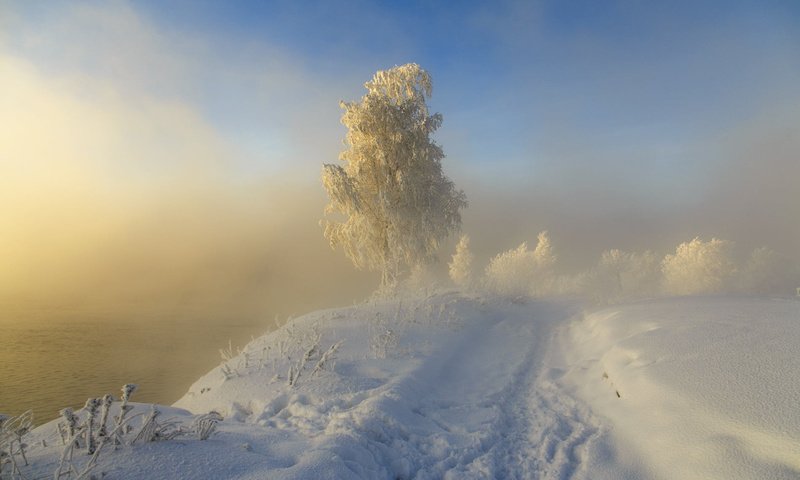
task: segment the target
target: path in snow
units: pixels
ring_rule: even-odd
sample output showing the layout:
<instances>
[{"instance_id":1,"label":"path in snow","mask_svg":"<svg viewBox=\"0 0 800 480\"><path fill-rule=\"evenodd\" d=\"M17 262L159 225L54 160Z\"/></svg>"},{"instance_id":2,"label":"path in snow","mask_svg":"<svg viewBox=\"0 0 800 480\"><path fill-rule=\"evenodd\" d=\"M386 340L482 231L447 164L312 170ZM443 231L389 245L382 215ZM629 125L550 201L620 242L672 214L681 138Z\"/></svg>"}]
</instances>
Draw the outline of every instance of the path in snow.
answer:
<instances>
[{"instance_id":1,"label":"path in snow","mask_svg":"<svg viewBox=\"0 0 800 480\"><path fill-rule=\"evenodd\" d=\"M387 385L376 395L370 395L350 413L353 422L348 425L353 436L333 437L321 449L335 451L353 461L354 474L367 476L376 472L364 469L366 462L357 453L365 449L372 452L377 469L382 464L393 464L395 473L403 477L426 478L484 478L569 479L579 471L585 447L598 430L589 414L557 389L550 379L554 372L546 368L549 346L555 327L572 314L568 308L543 304L509 306L485 312L485 317L454 335L452 341L427 358L415 369Z\"/></svg>"}]
</instances>

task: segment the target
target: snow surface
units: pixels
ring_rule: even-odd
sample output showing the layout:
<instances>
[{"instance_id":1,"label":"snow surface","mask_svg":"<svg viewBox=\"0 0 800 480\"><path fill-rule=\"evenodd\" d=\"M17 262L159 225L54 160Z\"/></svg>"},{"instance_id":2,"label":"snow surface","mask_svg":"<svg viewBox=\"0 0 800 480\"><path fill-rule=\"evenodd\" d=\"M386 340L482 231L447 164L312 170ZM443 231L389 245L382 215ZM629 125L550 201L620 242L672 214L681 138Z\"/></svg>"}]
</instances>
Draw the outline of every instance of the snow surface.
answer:
<instances>
[{"instance_id":1,"label":"snow surface","mask_svg":"<svg viewBox=\"0 0 800 480\"><path fill-rule=\"evenodd\" d=\"M570 371L563 383L568 394L577 394L610 427L603 440L594 444L587 467L594 478L759 479L800 479L800 302L795 299L770 299L721 297L667 299L605 309L574 322L559 339Z\"/></svg>"},{"instance_id":2,"label":"snow surface","mask_svg":"<svg viewBox=\"0 0 800 480\"><path fill-rule=\"evenodd\" d=\"M375 303L309 314L257 339L197 381L173 407L160 407L163 416L188 426L195 415L218 410L225 418L214 435L205 442L188 435L167 441L135 444L104 452L92 473L125 479L265 478L288 479L313 478L536 478L554 479L583 478L798 478L800 474L800 419L797 377L800 365L800 301L748 298L693 298L657 300L587 312L574 303L559 301L514 302L496 298L469 297L453 293L423 299ZM53 421L36 429L29 440L29 477L52 476L63 448ZM134 413L146 412L149 406L139 405ZM76 454L76 468L86 461Z\"/></svg>"}]
</instances>

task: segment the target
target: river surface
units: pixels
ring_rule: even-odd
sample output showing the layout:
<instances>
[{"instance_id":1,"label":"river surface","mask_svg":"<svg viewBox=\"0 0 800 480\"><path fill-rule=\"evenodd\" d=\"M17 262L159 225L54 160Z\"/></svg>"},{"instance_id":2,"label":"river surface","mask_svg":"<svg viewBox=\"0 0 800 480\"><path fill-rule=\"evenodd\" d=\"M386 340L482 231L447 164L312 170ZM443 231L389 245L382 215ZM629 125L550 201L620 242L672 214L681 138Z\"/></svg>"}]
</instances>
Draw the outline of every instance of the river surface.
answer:
<instances>
[{"instance_id":1,"label":"river surface","mask_svg":"<svg viewBox=\"0 0 800 480\"><path fill-rule=\"evenodd\" d=\"M273 327L273 322L262 319L195 323L188 319L175 318L168 315L157 315L147 319L108 318L101 315L70 318L68 313L57 319L51 314L1 314L0 319L0 412L15 415L29 409L33 410L36 424L41 424L56 417L60 409L67 406L82 407L88 397L99 397L109 392L118 398L121 385L134 382L140 386L133 397L134 401L170 404L182 396L196 379L220 363L219 350L231 342L234 348L244 346L253 336L258 337Z\"/></svg>"}]
</instances>

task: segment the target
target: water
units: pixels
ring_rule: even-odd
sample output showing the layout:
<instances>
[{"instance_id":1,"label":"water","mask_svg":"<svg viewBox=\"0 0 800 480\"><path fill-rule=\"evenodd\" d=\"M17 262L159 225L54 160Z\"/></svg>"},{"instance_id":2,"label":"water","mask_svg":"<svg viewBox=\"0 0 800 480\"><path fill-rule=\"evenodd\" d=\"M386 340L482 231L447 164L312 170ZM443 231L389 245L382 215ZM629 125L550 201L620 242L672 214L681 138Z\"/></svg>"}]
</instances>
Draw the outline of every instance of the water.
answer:
<instances>
[{"instance_id":1,"label":"water","mask_svg":"<svg viewBox=\"0 0 800 480\"><path fill-rule=\"evenodd\" d=\"M56 417L60 409L66 407L82 407L88 397L98 397L110 392L117 398L123 383L135 383L140 386L133 398L137 401L171 404L183 395L194 381L220 362L219 348L227 347L229 339L235 346L243 346L253 336L259 336L269 329L266 321L205 322L201 325L186 319L177 319L166 315L140 320L86 316L54 319L52 315L14 315L14 318L0 318L0 412L14 415L33 409L36 424L40 424Z\"/></svg>"}]
</instances>

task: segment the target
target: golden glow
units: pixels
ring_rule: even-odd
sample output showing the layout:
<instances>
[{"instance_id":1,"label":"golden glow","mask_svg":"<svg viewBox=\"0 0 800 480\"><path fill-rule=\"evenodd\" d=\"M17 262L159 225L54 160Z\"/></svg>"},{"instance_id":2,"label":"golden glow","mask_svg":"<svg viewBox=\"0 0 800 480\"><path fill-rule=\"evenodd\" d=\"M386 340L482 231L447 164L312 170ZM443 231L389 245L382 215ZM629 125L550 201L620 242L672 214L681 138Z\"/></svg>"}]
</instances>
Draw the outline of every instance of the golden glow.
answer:
<instances>
[{"instance_id":1,"label":"golden glow","mask_svg":"<svg viewBox=\"0 0 800 480\"><path fill-rule=\"evenodd\" d=\"M89 78L48 78L21 59L0 56L0 90L2 94L0 141L0 259L0 298L5 304L58 305L115 311L181 309L201 317L233 316L263 311L293 313L295 308L326 306L337 294L325 292L323 271L335 268L348 279L360 278L337 255L330 255L316 223L325 200L314 184L276 187L263 181L233 181L225 163L240 154L186 105L156 101L148 97L124 98L109 85ZM333 291L349 291L350 299L359 296L360 286L342 287L341 281ZM304 278L305 285L288 292L287 279Z\"/></svg>"}]
</instances>

